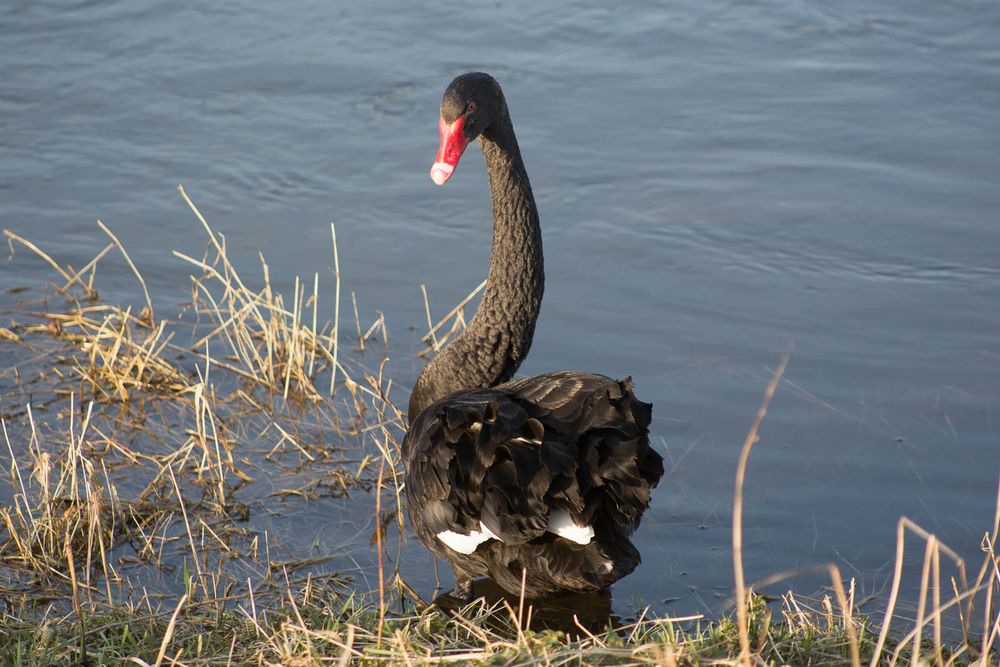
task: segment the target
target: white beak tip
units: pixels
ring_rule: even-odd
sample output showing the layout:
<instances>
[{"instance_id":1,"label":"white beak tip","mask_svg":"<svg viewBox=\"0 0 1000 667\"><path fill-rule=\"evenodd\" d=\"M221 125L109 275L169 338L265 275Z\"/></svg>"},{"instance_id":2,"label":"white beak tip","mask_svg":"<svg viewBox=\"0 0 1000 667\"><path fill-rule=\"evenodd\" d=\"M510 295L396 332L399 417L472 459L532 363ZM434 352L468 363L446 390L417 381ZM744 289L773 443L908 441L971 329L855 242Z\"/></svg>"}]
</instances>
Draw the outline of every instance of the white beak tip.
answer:
<instances>
[{"instance_id":1,"label":"white beak tip","mask_svg":"<svg viewBox=\"0 0 1000 667\"><path fill-rule=\"evenodd\" d=\"M443 185L451 176L454 170L454 166L443 162L435 162L432 167L430 173L430 177L436 185Z\"/></svg>"}]
</instances>

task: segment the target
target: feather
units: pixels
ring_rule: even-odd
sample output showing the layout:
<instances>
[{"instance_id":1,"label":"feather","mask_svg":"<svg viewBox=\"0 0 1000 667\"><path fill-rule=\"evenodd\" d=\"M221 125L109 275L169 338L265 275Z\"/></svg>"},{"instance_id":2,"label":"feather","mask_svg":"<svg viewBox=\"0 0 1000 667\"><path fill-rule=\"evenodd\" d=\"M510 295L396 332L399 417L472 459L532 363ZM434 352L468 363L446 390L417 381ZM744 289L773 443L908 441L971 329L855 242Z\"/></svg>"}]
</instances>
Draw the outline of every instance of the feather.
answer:
<instances>
[{"instance_id":1,"label":"feather","mask_svg":"<svg viewBox=\"0 0 1000 667\"><path fill-rule=\"evenodd\" d=\"M549 519L546 531L552 533L581 545L589 544L595 534L593 527L589 526L578 526L573 520L569 512L562 510L552 510L549 515Z\"/></svg>"},{"instance_id":2,"label":"feather","mask_svg":"<svg viewBox=\"0 0 1000 667\"><path fill-rule=\"evenodd\" d=\"M649 408L634 398L630 382L587 373L557 372L504 384L498 387L457 392L431 405L413 421L402 444L407 472L404 489L411 521L419 538L438 556L469 577L488 575L512 592L519 592L523 568L527 593L535 596L562 590L597 590L632 572L641 559L629 540L650 500L650 492L663 474L662 459L648 444Z\"/></svg>"}]
</instances>

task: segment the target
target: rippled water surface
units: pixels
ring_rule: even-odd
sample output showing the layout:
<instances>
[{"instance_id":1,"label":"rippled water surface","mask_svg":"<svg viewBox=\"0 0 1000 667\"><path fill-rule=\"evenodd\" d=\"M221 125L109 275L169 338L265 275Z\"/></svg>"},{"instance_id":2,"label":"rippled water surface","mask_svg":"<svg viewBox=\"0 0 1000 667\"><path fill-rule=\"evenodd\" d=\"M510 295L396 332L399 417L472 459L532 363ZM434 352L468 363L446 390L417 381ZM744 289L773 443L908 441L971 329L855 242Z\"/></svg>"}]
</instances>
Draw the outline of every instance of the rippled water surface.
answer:
<instances>
[{"instance_id":1,"label":"rippled water surface","mask_svg":"<svg viewBox=\"0 0 1000 667\"><path fill-rule=\"evenodd\" d=\"M60 261L81 267L105 244L98 217L119 234L165 312L189 295L188 269L169 250L200 256L205 237L174 189L181 182L247 267L264 251L277 285L331 270L329 223L336 222L345 289L357 292L363 322L384 311L390 329L388 375L409 387L423 363L414 356L425 320L419 286L426 283L435 315L441 316L483 279L489 252L490 213L484 166L473 148L448 186L435 188L426 175L437 147L437 106L450 78L469 69L489 70L502 81L540 208L546 249L547 293L525 374L564 368L633 376L641 396L655 405L654 437L670 468L637 537L645 564L614 588L616 606L681 598L670 609L717 609L732 584L729 550L732 485L739 448L772 370L792 341L795 351L749 464L745 559L750 580L783 570L834 561L867 592L882 592L893 555L896 519L905 513L972 559L991 521L1000 463L1000 439L993 419L1000 386L1000 4L983 1L884 3L759 2L579 3L553 8L520 0L478 6L408 3L172 3L132 0L125 2L6 2L0 9L0 226L39 241ZM367 533L338 532L347 512L372 512L365 495L300 508L277 531L370 564ZM47 266L21 251L0 266L0 287L40 286L54 277ZM142 294L125 265L99 273L103 297L142 305ZM431 557L412 540L402 569L425 592L432 588ZM797 583L809 592L823 581L816 576Z\"/></svg>"}]
</instances>

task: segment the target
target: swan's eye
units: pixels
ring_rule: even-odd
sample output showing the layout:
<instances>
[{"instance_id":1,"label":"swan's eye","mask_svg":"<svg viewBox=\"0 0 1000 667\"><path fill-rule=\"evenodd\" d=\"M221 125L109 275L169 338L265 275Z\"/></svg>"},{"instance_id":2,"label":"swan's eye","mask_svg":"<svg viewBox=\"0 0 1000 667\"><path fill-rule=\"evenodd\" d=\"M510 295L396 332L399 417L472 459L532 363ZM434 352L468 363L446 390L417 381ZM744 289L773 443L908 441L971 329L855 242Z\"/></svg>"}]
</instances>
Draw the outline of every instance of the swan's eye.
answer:
<instances>
[{"instance_id":1,"label":"swan's eye","mask_svg":"<svg viewBox=\"0 0 1000 667\"><path fill-rule=\"evenodd\" d=\"M477 107L475 102L469 102L467 106L466 113L471 113L475 112Z\"/></svg>"}]
</instances>

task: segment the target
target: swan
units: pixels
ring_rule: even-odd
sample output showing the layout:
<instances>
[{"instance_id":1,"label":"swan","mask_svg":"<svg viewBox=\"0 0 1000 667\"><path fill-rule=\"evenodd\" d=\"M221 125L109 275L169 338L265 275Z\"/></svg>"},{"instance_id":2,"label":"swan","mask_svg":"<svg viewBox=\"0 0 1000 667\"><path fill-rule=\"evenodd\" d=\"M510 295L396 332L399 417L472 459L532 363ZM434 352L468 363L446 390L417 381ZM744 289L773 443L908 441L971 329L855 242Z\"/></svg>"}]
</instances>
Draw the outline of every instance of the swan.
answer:
<instances>
[{"instance_id":1,"label":"swan","mask_svg":"<svg viewBox=\"0 0 1000 667\"><path fill-rule=\"evenodd\" d=\"M429 175L438 186L449 180L469 142L478 141L487 166L493 213L493 241L487 283L478 309L465 330L430 361L416 380L408 406L409 427L400 447L406 470L404 490L409 517L416 535L435 556L452 564L456 583L454 596L469 598L473 578L487 576L511 593L539 597L560 592L600 591L631 572L640 562L640 554L629 539L649 504L651 492L664 472L662 458L648 443L651 405L634 398L631 378L617 380L594 373L563 371L510 380L529 351L542 299L544 280L541 229L534 199L500 84L487 73L473 72L456 77L446 89L441 106L439 151Z\"/></svg>"}]
</instances>

